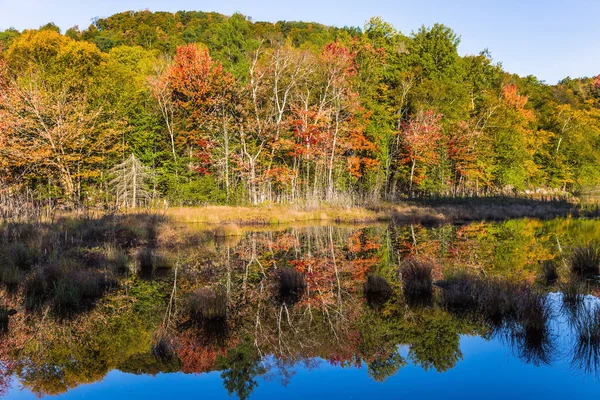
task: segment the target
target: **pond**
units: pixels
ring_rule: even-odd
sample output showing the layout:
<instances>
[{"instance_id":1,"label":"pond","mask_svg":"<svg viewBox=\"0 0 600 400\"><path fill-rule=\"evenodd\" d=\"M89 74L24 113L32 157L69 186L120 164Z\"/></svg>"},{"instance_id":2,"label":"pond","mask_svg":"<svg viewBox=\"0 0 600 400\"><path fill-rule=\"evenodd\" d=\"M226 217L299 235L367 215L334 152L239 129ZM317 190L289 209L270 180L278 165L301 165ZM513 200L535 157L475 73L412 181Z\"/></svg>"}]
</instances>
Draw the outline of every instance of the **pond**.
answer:
<instances>
[{"instance_id":1,"label":"pond","mask_svg":"<svg viewBox=\"0 0 600 400\"><path fill-rule=\"evenodd\" d=\"M243 228L232 226L178 225L157 216L141 214L90 219L65 218L52 223L12 224L0 227L0 395L13 400L51 395L67 398L161 398L179 396L252 399L275 398L366 398L371 396L437 398L502 398L538 395L550 398L590 397L600 392L600 287L598 280L600 221L568 218L543 221L526 219L437 226L378 224L370 225L288 226Z\"/></svg>"}]
</instances>

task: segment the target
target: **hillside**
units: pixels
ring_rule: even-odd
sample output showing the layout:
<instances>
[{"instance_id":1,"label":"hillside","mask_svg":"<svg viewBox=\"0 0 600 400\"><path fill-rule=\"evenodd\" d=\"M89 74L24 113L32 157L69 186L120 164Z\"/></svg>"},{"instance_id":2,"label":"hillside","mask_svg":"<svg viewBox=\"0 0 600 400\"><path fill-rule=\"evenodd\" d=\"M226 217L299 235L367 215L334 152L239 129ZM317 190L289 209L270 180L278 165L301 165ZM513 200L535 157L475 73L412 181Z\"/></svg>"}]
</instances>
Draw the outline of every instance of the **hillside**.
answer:
<instances>
[{"instance_id":1,"label":"hillside","mask_svg":"<svg viewBox=\"0 0 600 400\"><path fill-rule=\"evenodd\" d=\"M503 70L487 51L462 57L456 51L461 39L447 26L437 24L406 35L380 18L371 18L362 29L353 27L335 28L307 22L253 22L241 14L230 16L206 12L123 12L97 21L84 30L74 27L62 33L51 23L37 30L0 32L0 190L29 191L41 199L55 199L74 204L115 204L127 207L166 201L171 204L328 203L352 204L417 196L471 196L518 194L551 197L592 192L600 182L600 77L565 79L557 85L547 85L532 76L519 77ZM138 170L125 162L131 155L140 162Z\"/></svg>"}]
</instances>

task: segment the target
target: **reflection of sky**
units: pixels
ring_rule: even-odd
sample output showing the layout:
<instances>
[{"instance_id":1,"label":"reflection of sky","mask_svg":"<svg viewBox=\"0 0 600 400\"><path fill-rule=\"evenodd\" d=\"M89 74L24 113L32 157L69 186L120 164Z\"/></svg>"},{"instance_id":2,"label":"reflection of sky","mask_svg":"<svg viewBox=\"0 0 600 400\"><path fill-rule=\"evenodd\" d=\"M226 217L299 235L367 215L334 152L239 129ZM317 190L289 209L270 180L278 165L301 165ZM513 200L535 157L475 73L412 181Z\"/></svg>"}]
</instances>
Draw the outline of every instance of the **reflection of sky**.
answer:
<instances>
[{"instance_id":1,"label":"reflection of sky","mask_svg":"<svg viewBox=\"0 0 600 400\"><path fill-rule=\"evenodd\" d=\"M453 369L441 374L433 370L425 371L420 367L409 364L383 383L374 382L368 375L367 368L340 368L321 361L317 367L308 368L300 365L295 368L295 374L285 388L278 379L258 379L259 385L251 395L250 399L329 399L402 398L438 399L442 398L471 399L479 398L492 399L518 399L527 396L548 399L592 399L600 393L600 380L572 371L569 367L569 357L560 356L549 366L536 367L522 362L499 340L488 341L478 337L462 336L461 341L462 358ZM182 373L162 374L156 376L132 375L113 370L102 382L80 386L61 396L66 399L116 399L120 398L165 399L173 396L208 399L229 399L228 395L222 384L219 372L196 375L187 375ZM7 399L34 399L34 395L15 386ZM403 357L408 358L408 348L402 345L399 350ZM565 326L561 321L555 328L564 333ZM567 342L560 342L562 346L567 346Z\"/></svg>"}]
</instances>

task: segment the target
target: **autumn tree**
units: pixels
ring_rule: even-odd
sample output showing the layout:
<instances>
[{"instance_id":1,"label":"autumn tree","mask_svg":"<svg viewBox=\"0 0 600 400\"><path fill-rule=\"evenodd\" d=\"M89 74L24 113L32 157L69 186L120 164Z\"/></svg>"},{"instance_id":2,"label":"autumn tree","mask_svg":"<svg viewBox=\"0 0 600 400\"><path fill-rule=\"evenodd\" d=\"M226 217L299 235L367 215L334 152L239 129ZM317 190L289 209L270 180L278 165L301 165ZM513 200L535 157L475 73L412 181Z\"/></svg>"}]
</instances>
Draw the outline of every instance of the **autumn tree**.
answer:
<instances>
[{"instance_id":1,"label":"autumn tree","mask_svg":"<svg viewBox=\"0 0 600 400\"><path fill-rule=\"evenodd\" d=\"M481 187L486 186L490 181L489 174L484 163L486 156L489 155L489 141L481 130L481 126L471 121L462 121L453 127L446 140L447 158L449 162L452 175L450 179L453 195L461 194L478 194Z\"/></svg>"},{"instance_id":2,"label":"autumn tree","mask_svg":"<svg viewBox=\"0 0 600 400\"><path fill-rule=\"evenodd\" d=\"M260 197L266 197L271 195L272 182L269 178L278 144L290 126L289 112L291 99L300 82L310 71L309 54L304 51L299 51L276 42L274 48L268 49L261 47L254 52L248 73L248 83L244 91L245 101L245 114L244 123L240 131L241 154L239 162L241 171L246 175L249 185L250 199L254 204L258 203ZM261 196L260 192L261 187L266 189Z\"/></svg>"},{"instance_id":3,"label":"autumn tree","mask_svg":"<svg viewBox=\"0 0 600 400\"><path fill-rule=\"evenodd\" d=\"M409 192L413 194L413 183L419 183L427 177L427 168L435 165L439 158L439 148L442 135L440 122L442 117L440 114L436 114L433 110L428 110L420 112L403 124L400 133L404 149L402 162L408 165L410 170L409 183Z\"/></svg>"},{"instance_id":4,"label":"autumn tree","mask_svg":"<svg viewBox=\"0 0 600 400\"><path fill-rule=\"evenodd\" d=\"M75 42L51 30L30 32L19 37L5 53L10 70L0 96L6 128L2 133L2 140L11 143L11 147L3 147L0 152L13 171L18 171L32 181L41 179L56 180L62 189L64 196L69 200L80 198L82 183L90 179L100 178L103 158L107 152L115 151L117 147L118 123L110 120L110 114L102 100L94 97L94 84L103 66L105 57L93 46L86 43Z\"/></svg>"},{"instance_id":5,"label":"autumn tree","mask_svg":"<svg viewBox=\"0 0 600 400\"><path fill-rule=\"evenodd\" d=\"M35 194L75 201L109 201L107 168L131 153L156 173L155 192L178 204L289 202L352 202L385 198L392 201L407 193L463 196L500 193L531 194L531 190L552 188L577 193L594 189L600 183L598 134L600 101L600 77L566 78L551 86L532 76L522 77L505 72L487 50L462 57L458 52L460 37L447 26L436 24L405 35L380 17L370 18L363 28L339 28L303 22L253 23L240 13L231 16L201 12L154 13L147 10L99 18L86 29L71 28L62 36L54 23L33 31L4 30L0 36L0 131L0 177L1 183L35 190Z\"/></svg>"},{"instance_id":6,"label":"autumn tree","mask_svg":"<svg viewBox=\"0 0 600 400\"><path fill-rule=\"evenodd\" d=\"M176 149L190 161L189 169L201 175L211 173L213 168L218 168L228 194L230 185L230 169L232 149L232 132L234 105L235 81L232 75L224 71L222 65L212 59L206 48L194 44L178 47L176 56L166 70L153 81L153 92L159 104L168 129L174 158L176 158ZM179 124L179 132L175 133L173 126L176 117Z\"/></svg>"},{"instance_id":7,"label":"autumn tree","mask_svg":"<svg viewBox=\"0 0 600 400\"><path fill-rule=\"evenodd\" d=\"M494 135L493 147L495 153L497 169L495 176L495 183L501 188L511 188L520 189L524 188L528 181L537 179L540 175L540 167L534 163L534 156L537 151L542 148L545 137L535 135L534 130L535 115L533 111L526 107L528 96L519 94L517 86L513 84L508 84L503 87L497 104L498 108L490 124L494 127L489 129Z\"/></svg>"}]
</instances>

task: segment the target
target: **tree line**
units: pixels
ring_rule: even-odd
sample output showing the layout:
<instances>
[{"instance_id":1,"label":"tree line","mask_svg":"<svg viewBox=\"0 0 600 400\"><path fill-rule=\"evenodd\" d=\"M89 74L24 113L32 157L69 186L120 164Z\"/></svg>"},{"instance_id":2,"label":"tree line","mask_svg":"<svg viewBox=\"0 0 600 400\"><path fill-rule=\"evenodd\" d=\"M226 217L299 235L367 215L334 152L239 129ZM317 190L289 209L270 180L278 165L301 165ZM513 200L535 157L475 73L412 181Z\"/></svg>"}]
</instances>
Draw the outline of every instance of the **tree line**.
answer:
<instances>
[{"instance_id":1,"label":"tree line","mask_svg":"<svg viewBox=\"0 0 600 400\"><path fill-rule=\"evenodd\" d=\"M338 28L303 22L254 23L240 13L232 16L200 12L169 13L142 11L121 13L97 20L84 31L75 26L63 33L53 24L21 32L11 29L0 33L0 190L14 192L30 190L39 198L59 199L66 204L117 204L129 206L162 198L172 204L236 204L330 202L351 203L427 195L454 196L488 195L534 191L576 193L593 190L600 182L600 77L567 79L550 86L532 76L522 77L505 72L487 50L475 55L458 55L459 36L441 23L405 35L380 18L371 18L362 29L353 27Z\"/></svg>"}]
</instances>

